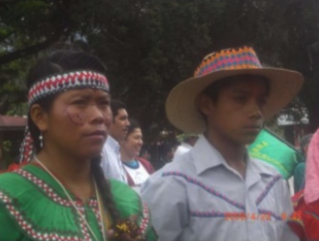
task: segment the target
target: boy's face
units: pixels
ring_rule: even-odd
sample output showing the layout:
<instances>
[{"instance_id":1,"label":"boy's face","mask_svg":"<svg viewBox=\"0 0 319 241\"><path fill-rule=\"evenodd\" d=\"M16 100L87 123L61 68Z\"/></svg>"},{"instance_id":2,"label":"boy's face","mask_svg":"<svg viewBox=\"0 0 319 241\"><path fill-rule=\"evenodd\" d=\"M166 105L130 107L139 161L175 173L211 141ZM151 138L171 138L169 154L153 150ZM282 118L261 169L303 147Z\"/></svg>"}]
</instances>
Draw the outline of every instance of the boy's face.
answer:
<instances>
[{"instance_id":1,"label":"boy's face","mask_svg":"<svg viewBox=\"0 0 319 241\"><path fill-rule=\"evenodd\" d=\"M228 84L220 88L218 95L217 101L214 102L209 96L202 94L199 100L199 108L207 118L207 129L209 134L211 133L220 139L229 141L235 144L244 145L252 143L262 128L264 115L264 109L269 92L266 80L257 76L237 76L232 78L232 81Z\"/></svg>"}]
</instances>

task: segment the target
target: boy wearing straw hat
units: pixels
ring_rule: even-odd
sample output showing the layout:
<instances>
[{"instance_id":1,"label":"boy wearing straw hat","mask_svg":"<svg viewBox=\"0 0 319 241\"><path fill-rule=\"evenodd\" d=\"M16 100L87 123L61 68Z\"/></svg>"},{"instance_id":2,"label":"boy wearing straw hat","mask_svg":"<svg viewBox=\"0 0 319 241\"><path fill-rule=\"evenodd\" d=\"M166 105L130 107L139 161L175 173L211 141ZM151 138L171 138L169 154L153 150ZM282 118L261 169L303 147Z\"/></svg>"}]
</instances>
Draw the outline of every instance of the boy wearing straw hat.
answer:
<instances>
[{"instance_id":1,"label":"boy wearing straw hat","mask_svg":"<svg viewBox=\"0 0 319 241\"><path fill-rule=\"evenodd\" d=\"M152 222L159 235L159 241L255 241L291 241L298 240L286 224L286 219L292 212L292 207L289 192L286 184L277 171L263 162L249 158L245 146L253 142L263 125L263 120L271 117L292 100L303 84L303 77L300 73L288 70L262 67L254 50L248 46L237 49L227 49L209 55L205 58L196 71L194 77L180 83L170 92L166 102L166 110L168 118L172 124L186 133L196 133L201 134L193 149L174 162L166 166L150 178L142 188L142 197L150 207L152 211Z\"/></svg>"}]
</instances>

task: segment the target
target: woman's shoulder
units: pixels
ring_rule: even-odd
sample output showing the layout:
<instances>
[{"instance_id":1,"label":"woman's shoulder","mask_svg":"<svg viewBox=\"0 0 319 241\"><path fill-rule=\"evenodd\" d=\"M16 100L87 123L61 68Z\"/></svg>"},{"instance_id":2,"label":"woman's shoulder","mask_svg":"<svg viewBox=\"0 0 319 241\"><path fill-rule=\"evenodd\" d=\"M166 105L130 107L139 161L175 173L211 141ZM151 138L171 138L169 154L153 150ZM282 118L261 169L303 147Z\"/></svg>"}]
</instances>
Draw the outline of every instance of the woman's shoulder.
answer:
<instances>
[{"instance_id":1,"label":"woman's shoulder","mask_svg":"<svg viewBox=\"0 0 319 241\"><path fill-rule=\"evenodd\" d=\"M35 166L37 165L30 164L26 164L28 165L21 165L15 166L17 167L12 170L9 170L6 172L0 174L0 186L8 182L10 183L12 182L16 182L17 180L24 181L30 178L30 176L39 173L39 167Z\"/></svg>"},{"instance_id":2,"label":"woman's shoulder","mask_svg":"<svg viewBox=\"0 0 319 241\"><path fill-rule=\"evenodd\" d=\"M155 173L154 172L154 168L151 163L151 162L145 159L138 157L135 159L140 162L147 170L149 174Z\"/></svg>"},{"instance_id":3,"label":"woman's shoulder","mask_svg":"<svg viewBox=\"0 0 319 241\"><path fill-rule=\"evenodd\" d=\"M32 224L41 225L44 220L40 217L45 217L47 207L42 204L45 197L39 189L42 184L33 173L36 167L33 167L28 165L13 172L8 172L0 175L0 222L7 230L11 231L3 236L0 233L0 240L21 240L21 236L23 232L27 232L29 238L29 231L33 231L37 228ZM28 226L33 228L31 229L25 230Z\"/></svg>"},{"instance_id":4,"label":"woman's shoulder","mask_svg":"<svg viewBox=\"0 0 319 241\"><path fill-rule=\"evenodd\" d=\"M60 193L55 186L51 183L49 178L45 172L39 167L35 165L29 164L13 172L4 173L0 175L0 205L2 201L2 203L7 209L13 204L22 209L27 206L29 211L33 207L37 210L37 206L42 200L61 199Z\"/></svg>"},{"instance_id":5,"label":"woman's shoulder","mask_svg":"<svg viewBox=\"0 0 319 241\"><path fill-rule=\"evenodd\" d=\"M113 198L116 203L123 204L130 203L139 204L141 201L138 194L128 185L127 184L117 180L113 179L109 179L110 184L111 188L111 192L113 196Z\"/></svg>"},{"instance_id":6,"label":"woman's shoulder","mask_svg":"<svg viewBox=\"0 0 319 241\"><path fill-rule=\"evenodd\" d=\"M149 164L150 166L151 164L151 162L145 159L140 157L136 157L135 159L140 162L144 164L145 163Z\"/></svg>"},{"instance_id":7,"label":"woman's shoulder","mask_svg":"<svg viewBox=\"0 0 319 241\"><path fill-rule=\"evenodd\" d=\"M21 168L20 168L13 172L9 172L0 174L0 201L6 205L9 205L9 203L19 203L20 206L23 206L31 200L35 201L42 197L45 197L47 192L50 187L46 179L42 177L42 173L38 166L31 165L27 165Z\"/></svg>"},{"instance_id":8,"label":"woman's shoulder","mask_svg":"<svg viewBox=\"0 0 319 241\"><path fill-rule=\"evenodd\" d=\"M22 171L23 173L23 169L19 169L13 172L9 172L1 173L0 176L0 190L5 190L7 189L14 190L18 189L23 188L23 185L19 185L22 184L26 181L21 174Z\"/></svg>"}]
</instances>

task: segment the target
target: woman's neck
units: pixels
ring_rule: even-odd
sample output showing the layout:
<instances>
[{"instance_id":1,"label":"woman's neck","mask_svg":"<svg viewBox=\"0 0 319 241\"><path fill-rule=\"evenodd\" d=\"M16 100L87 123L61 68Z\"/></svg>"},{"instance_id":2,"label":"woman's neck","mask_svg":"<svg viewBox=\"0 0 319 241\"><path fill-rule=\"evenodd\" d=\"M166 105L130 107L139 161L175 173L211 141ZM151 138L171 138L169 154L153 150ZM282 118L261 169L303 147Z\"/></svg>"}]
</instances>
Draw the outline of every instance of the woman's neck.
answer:
<instances>
[{"instance_id":1,"label":"woman's neck","mask_svg":"<svg viewBox=\"0 0 319 241\"><path fill-rule=\"evenodd\" d=\"M124 162L128 162L134 159L135 157L130 155L121 149L121 160Z\"/></svg>"},{"instance_id":2,"label":"woman's neck","mask_svg":"<svg viewBox=\"0 0 319 241\"><path fill-rule=\"evenodd\" d=\"M92 183L91 166L91 162L89 159L85 160L81 160L77 158L73 158L67 155L54 151L51 149L46 148L46 149L41 150L37 157L42 164L50 171L77 196L83 200L86 200L92 193Z\"/></svg>"}]
</instances>

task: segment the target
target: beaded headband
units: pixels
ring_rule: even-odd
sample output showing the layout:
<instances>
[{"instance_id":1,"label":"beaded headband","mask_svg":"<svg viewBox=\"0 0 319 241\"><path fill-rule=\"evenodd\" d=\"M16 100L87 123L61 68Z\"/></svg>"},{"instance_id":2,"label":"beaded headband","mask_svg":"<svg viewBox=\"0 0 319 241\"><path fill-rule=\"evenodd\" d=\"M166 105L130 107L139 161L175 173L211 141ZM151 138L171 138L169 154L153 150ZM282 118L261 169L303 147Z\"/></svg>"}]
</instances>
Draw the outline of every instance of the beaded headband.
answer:
<instances>
[{"instance_id":1,"label":"beaded headband","mask_svg":"<svg viewBox=\"0 0 319 241\"><path fill-rule=\"evenodd\" d=\"M109 92L109 84L107 78L103 75L99 73L91 71L75 71L71 72L61 73L54 75L50 76L40 81L35 84L30 88L28 98L28 102L29 108L40 99L72 89L92 88L102 90ZM25 132L25 136L20 151L20 163L27 163L31 161L34 150L33 140L28 126L27 125Z\"/></svg>"}]
</instances>

